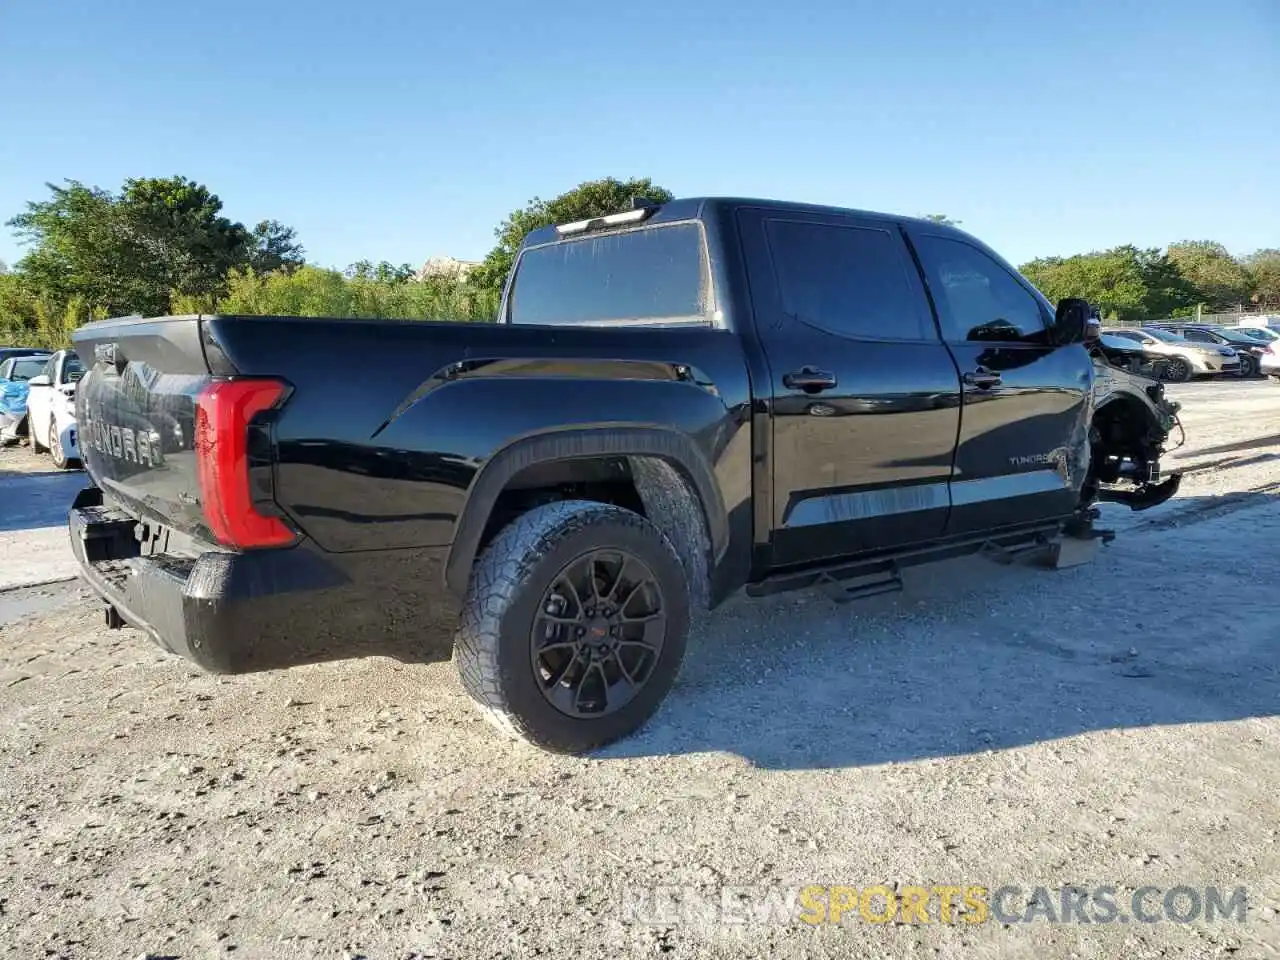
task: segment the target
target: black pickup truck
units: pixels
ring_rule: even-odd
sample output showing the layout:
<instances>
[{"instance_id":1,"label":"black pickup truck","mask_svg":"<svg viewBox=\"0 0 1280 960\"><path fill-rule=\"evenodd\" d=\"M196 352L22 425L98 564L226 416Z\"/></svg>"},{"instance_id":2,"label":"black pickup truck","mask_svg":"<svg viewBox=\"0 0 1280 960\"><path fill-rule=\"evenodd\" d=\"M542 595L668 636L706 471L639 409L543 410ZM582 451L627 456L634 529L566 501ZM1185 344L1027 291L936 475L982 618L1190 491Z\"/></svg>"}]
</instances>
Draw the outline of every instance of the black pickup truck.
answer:
<instances>
[{"instance_id":1,"label":"black pickup truck","mask_svg":"<svg viewBox=\"0 0 1280 960\"><path fill-rule=\"evenodd\" d=\"M225 316L110 319L80 328L73 341L88 369L76 396L84 463L93 481L70 510L70 538L85 577L107 601L108 624L132 624L209 671L236 673L373 653L418 660L454 656L466 690L500 726L552 751L585 752L642 725L669 690L682 659L690 618L744 586L752 596L820 583L845 598L899 588L902 566L979 551L1009 555L1091 537L1098 499L1145 509L1172 496L1178 478L1159 479L1159 458L1175 411L1156 382L1095 363L1083 342L1088 304L1070 299L1054 307L995 252L964 232L927 221L852 210L746 199L684 199L535 231L522 246L494 324Z\"/></svg>"}]
</instances>

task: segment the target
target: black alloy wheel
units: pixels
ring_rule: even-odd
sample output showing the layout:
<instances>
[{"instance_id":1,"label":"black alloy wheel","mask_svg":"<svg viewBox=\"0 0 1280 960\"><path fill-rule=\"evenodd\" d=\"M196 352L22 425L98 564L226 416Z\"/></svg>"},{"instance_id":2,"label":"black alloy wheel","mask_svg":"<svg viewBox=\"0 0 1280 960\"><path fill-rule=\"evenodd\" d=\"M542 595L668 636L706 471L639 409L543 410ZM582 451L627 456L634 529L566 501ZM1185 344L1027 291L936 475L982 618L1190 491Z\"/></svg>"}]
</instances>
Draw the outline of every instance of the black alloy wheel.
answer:
<instances>
[{"instance_id":1,"label":"black alloy wheel","mask_svg":"<svg viewBox=\"0 0 1280 960\"><path fill-rule=\"evenodd\" d=\"M562 568L545 592L531 631L531 664L542 695L559 711L574 718L594 718L613 713L631 701L648 681L660 657L666 635L666 606L662 588L652 570L639 558L621 549L603 549L581 555Z\"/></svg>"}]
</instances>

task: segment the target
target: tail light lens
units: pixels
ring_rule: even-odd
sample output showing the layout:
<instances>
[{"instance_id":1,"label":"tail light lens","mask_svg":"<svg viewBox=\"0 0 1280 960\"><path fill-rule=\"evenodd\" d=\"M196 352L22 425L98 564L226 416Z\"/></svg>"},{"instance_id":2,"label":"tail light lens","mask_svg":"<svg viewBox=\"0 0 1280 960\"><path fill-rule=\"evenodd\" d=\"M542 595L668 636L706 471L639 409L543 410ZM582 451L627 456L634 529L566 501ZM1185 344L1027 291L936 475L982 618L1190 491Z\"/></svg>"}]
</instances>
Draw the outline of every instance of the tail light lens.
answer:
<instances>
[{"instance_id":1,"label":"tail light lens","mask_svg":"<svg viewBox=\"0 0 1280 960\"><path fill-rule=\"evenodd\" d=\"M201 390L196 399L194 447L197 459L203 511L210 530L218 543L239 549L285 546L296 541L297 534L280 518L260 513L254 505L250 483L248 448L250 423L257 414L273 407L284 397L287 387L279 381L266 379L233 379L213 382Z\"/></svg>"}]
</instances>

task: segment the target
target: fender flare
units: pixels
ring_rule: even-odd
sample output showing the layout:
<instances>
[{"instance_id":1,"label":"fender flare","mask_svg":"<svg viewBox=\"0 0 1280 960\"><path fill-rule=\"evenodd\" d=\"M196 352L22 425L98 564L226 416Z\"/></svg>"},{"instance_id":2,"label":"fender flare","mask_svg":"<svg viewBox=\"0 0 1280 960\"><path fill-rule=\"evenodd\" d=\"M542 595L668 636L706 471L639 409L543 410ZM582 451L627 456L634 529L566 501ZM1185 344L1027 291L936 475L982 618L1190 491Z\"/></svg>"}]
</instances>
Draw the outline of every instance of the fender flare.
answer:
<instances>
[{"instance_id":1,"label":"fender flare","mask_svg":"<svg viewBox=\"0 0 1280 960\"><path fill-rule=\"evenodd\" d=\"M606 456L656 457L675 464L690 482L705 516L713 556L717 561L727 549L729 530L727 512L709 463L688 436L668 427L658 425L556 429L520 438L496 451L477 473L470 486L463 511L458 521L445 569L446 587L459 598L464 597L483 533L499 496L513 476L533 465L557 461Z\"/></svg>"}]
</instances>

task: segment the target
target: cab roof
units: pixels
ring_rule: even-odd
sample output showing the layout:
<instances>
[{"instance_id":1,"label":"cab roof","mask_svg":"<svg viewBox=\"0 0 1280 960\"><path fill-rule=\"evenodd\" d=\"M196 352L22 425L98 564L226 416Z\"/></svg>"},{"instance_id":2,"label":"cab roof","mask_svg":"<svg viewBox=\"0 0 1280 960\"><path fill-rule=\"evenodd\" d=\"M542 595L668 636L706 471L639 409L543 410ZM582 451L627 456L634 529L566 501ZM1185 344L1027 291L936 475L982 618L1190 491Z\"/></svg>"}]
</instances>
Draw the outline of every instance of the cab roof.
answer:
<instances>
[{"instance_id":1,"label":"cab roof","mask_svg":"<svg viewBox=\"0 0 1280 960\"><path fill-rule=\"evenodd\" d=\"M953 227L922 218L853 208L760 198L711 196L707 197L677 198L662 204L643 204L638 197L632 210L622 210L604 217L597 217L570 224L560 224L538 228L529 233L524 242L526 246L551 242L587 233L587 225L605 227L624 227L631 223L653 224L694 219L712 219L741 208L761 208L779 211L852 216L924 225L941 232L968 237L966 233Z\"/></svg>"}]
</instances>

